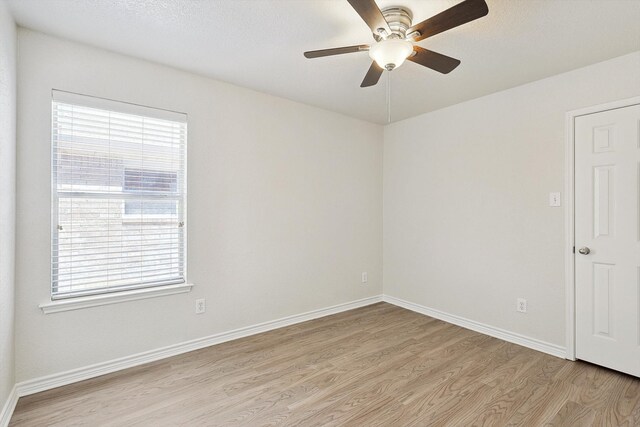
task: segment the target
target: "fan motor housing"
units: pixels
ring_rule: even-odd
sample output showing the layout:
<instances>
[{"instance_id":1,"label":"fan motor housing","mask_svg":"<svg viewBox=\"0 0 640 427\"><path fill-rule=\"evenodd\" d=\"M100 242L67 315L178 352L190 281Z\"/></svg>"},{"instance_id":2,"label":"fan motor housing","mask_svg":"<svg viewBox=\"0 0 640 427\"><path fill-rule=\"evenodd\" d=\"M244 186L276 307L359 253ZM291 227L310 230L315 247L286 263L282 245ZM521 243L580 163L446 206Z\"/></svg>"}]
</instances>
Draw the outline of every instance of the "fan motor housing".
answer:
<instances>
[{"instance_id":1,"label":"fan motor housing","mask_svg":"<svg viewBox=\"0 0 640 427\"><path fill-rule=\"evenodd\" d=\"M406 31L411 27L413 16L411 11L407 8L400 6L392 6L382 9L381 11L389 26L392 32L393 33L387 37L406 39ZM374 34L375 39L379 41L383 38L378 35Z\"/></svg>"}]
</instances>

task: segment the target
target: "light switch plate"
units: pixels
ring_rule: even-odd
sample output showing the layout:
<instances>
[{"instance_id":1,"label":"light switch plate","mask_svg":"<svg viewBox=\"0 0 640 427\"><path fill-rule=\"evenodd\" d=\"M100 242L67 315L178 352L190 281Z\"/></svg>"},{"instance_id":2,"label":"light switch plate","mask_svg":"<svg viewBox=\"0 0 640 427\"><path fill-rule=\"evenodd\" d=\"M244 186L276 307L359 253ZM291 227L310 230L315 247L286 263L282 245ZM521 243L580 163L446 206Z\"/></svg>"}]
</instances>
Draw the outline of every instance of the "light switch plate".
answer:
<instances>
[{"instance_id":1,"label":"light switch plate","mask_svg":"<svg viewBox=\"0 0 640 427\"><path fill-rule=\"evenodd\" d=\"M553 192L549 193L549 206L554 207L560 207L561 205L561 193L559 192Z\"/></svg>"}]
</instances>

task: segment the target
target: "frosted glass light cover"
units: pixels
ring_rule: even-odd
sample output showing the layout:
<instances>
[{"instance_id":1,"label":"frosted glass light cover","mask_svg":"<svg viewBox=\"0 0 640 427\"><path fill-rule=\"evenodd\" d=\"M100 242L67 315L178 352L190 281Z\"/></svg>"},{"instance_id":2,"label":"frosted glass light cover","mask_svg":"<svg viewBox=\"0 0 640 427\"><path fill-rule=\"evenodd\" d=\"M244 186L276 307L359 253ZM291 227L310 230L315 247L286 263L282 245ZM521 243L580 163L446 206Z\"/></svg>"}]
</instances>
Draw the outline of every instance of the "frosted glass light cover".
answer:
<instances>
[{"instance_id":1,"label":"frosted glass light cover","mask_svg":"<svg viewBox=\"0 0 640 427\"><path fill-rule=\"evenodd\" d=\"M369 56L383 69L391 70L400 66L411 53L413 51L413 47L412 43L406 40L396 39L386 39L388 40L383 40L371 46L369 52Z\"/></svg>"}]
</instances>

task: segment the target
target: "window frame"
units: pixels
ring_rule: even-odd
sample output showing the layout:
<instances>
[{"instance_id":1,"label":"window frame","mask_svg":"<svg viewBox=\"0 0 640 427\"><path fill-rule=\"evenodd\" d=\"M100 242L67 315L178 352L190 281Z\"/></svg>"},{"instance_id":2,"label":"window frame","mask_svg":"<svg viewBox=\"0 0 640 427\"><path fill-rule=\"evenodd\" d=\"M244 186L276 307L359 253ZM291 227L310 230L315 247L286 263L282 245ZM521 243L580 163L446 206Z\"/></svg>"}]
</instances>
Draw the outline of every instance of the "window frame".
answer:
<instances>
[{"instance_id":1,"label":"window frame","mask_svg":"<svg viewBox=\"0 0 640 427\"><path fill-rule=\"evenodd\" d=\"M187 213L188 175L187 166L188 114L103 98L96 97L53 89L51 93L51 146L51 169L50 173L51 185L51 271L49 291L51 303L39 305L45 313L70 310L87 306L103 305L126 300L166 295L191 291L192 285L188 281L187 227L186 220ZM59 224L60 194L73 193L81 196L85 194L100 200L110 199L107 194L59 191L58 187L59 169L56 164L57 160L56 133L57 129L54 125L55 103L60 103L102 110L122 114L128 114L153 119L165 120L183 124L184 128L184 138L180 147L182 163L177 172L177 189L175 197L154 197L153 193L140 192L131 194L131 198L159 200L178 200L177 223L181 230L179 238L178 261L181 266L181 279L170 280L128 285L108 286L76 292L55 292L59 283L58 277L59 253ZM126 218L124 214L125 204L128 197L124 182L125 174L123 167L123 179L121 192L114 197L124 199L122 206L122 223L130 222L133 218ZM158 220L166 219L167 215L161 215Z\"/></svg>"}]
</instances>

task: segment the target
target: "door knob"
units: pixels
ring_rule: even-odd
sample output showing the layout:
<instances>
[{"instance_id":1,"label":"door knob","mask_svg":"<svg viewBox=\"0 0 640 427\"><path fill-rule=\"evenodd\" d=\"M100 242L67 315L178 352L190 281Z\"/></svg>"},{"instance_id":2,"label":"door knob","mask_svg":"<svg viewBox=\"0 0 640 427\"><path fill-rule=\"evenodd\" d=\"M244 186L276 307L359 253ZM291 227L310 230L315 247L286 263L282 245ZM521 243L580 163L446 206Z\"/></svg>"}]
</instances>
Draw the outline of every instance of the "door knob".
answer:
<instances>
[{"instance_id":1,"label":"door knob","mask_svg":"<svg viewBox=\"0 0 640 427\"><path fill-rule=\"evenodd\" d=\"M583 255L588 255L590 252L590 248L586 247L583 247L579 249L578 252Z\"/></svg>"}]
</instances>

